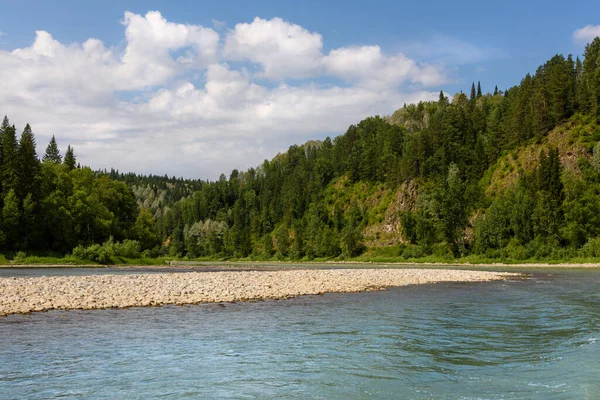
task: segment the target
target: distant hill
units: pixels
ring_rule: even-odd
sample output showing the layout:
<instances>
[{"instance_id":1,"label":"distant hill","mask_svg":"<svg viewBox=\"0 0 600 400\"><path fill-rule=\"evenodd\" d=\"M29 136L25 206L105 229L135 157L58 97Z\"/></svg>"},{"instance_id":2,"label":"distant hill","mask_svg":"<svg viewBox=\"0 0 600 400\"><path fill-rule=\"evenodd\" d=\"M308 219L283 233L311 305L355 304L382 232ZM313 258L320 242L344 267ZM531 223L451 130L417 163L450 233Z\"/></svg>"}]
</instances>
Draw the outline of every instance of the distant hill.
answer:
<instances>
[{"instance_id":1,"label":"distant hill","mask_svg":"<svg viewBox=\"0 0 600 400\"><path fill-rule=\"evenodd\" d=\"M448 260L460 257L476 260L574 259L600 257L600 37L587 45L583 60L557 54L517 85L504 90L483 91L480 83L473 84L467 93L458 93L450 99L441 92L438 101L405 105L387 118L371 117L349 127L343 135L289 147L288 151L246 171L235 171L215 182L103 172L95 174L127 183L138 203L137 228L120 232L120 239L139 240L147 256L167 255L185 257L275 259L413 259Z\"/></svg>"}]
</instances>

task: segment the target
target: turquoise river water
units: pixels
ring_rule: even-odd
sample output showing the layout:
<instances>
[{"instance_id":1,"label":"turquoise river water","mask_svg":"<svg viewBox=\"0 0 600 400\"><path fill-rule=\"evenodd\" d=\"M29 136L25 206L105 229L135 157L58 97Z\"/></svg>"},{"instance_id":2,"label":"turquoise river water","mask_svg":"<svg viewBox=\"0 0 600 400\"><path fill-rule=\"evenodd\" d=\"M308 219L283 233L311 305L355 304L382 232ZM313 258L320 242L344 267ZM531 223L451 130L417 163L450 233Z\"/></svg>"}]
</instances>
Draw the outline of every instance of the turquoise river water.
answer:
<instances>
[{"instance_id":1,"label":"turquoise river water","mask_svg":"<svg viewBox=\"0 0 600 400\"><path fill-rule=\"evenodd\" d=\"M301 297L288 300L233 304L81 311L56 311L0 318L0 399L367 399L600 399L600 270L548 270L536 270L530 279L483 283L447 283L397 288L388 291Z\"/></svg>"}]
</instances>

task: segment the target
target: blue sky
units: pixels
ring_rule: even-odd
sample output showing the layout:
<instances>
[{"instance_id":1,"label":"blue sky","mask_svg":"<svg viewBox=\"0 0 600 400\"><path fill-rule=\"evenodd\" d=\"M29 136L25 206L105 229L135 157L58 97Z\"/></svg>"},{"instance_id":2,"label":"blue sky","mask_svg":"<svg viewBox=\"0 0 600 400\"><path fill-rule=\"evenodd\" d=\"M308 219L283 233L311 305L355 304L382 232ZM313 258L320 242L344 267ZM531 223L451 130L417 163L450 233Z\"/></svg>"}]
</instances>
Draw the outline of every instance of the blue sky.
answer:
<instances>
[{"instance_id":1,"label":"blue sky","mask_svg":"<svg viewBox=\"0 0 600 400\"><path fill-rule=\"evenodd\" d=\"M41 150L53 133L62 147L72 143L82 162L96 168L116 167L122 170L215 179L222 172L254 166L292 144L343 133L345 127L369 115L391 113L405 102L426 100L442 90L450 94L470 88L470 82L480 80L485 91L512 86L555 53L582 54L586 38L600 31L600 3L591 1L567 2L483 2L313 1L293 2L271 1L113 1L91 2L65 0L57 2L37 1L3 1L0 18L0 82L11 82L0 94L0 113L7 113L18 128L31 121ZM591 27L577 37L573 34L586 26Z\"/></svg>"}]
</instances>

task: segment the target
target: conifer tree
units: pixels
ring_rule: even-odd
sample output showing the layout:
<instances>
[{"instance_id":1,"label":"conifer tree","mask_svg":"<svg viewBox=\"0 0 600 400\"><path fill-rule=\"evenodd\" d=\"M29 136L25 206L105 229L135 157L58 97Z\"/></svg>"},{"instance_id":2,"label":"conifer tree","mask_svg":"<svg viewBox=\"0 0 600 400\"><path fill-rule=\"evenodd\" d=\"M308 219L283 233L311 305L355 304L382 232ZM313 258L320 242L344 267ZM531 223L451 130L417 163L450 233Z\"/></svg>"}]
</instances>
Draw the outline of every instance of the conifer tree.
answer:
<instances>
[{"instance_id":1,"label":"conifer tree","mask_svg":"<svg viewBox=\"0 0 600 400\"><path fill-rule=\"evenodd\" d=\"M64 158L64 165L66 165L67 166L69 170L71 170L75 169L77 164L73 149L69 144Z\"/></svg>"},{"instance_id":2,"label":"conifer tree","mask_svg":"<svg viewBox=\"0 0 600 400\"><path fill-rule=\"evenodd\" d=\"M495 96L498 95L498 88L496 84L493 95Z\"/></svg>"},{"instance_id":3,"label":"conifer tree","mask_svg":"<svg viewBox=\"0 0 600 400\"><path fill-rule=\"evenodd\" d=\"M62 161L62 157L58 148L55 138L55 136L53 135L46 149L43 159L44 162L48 162L56 164L60 164Z\"/></svg>"},{"instance_id":4,"label":"conifer tree","mask_svg":"<svg viewBox=\"0 0 600 400\"><path fill-rule=\"evenodd\" d=\"M470 100L474 100L476 97L476 91L475 87L474 82L472 84L470 96Z\"/></svg>"},{"instance_id":5,"label":"conifer tree","mask_svg":"<svg viewBox=\"0 0 600 400\"><path fill-rule=\"evenodd\" d=\"M34 135L29 124L27 124L23 131L20 139L17 153L18 165L16 171L17 182L16 193L20 201L23 201L28 194L36 195L37 180L40 169L39 161L37 157L35 146L35 140Z\"/></svg>"},{"instance_id":6,"label":"conifer tree","mask_svg":"<svg viewBox=\"0 0 600 400\"><path fill-rule=\"evenodd\" d=\"M3 151L4 132L10 129L10 124L7 116L5 116L1 125L0 126L0 199L4 198L3 197L3 186L2 181L3 183L2 174L2 167L4 158Z\"/></svg>"},{"instance_id":7,"label":"conifer tree","mask_svg":"<svg viewBox=\"0 0 600 400\"><path fill-rule=\"evenodd\" d=\"M591 43L587 44L585 49L583 66L584 68L584 81L585 93L583 93L584 101L583 105L589 113L596 115L600 109L598 106L600 99L600 37L596 37Z\"/></svg>"},{"instance_id":8,"label":"conifer tree","mask_svg":"<svg viewBox=\"0 0 600 400\"><path fill-rule=\"evenodd\" d=\"M575 63L575 109L580 110L582 105L586 101L583 97L583 85L584 87L583 78L583 64L578 56Z\"/></svg>"},{"instance_id":9,"label":"conifer tree","mask_svg":"<svg viewBox=\"0 0 600 400\"><path fill-rule=\"evenodd\" d=\"M448 98L444 95L443 91L440 91L438 102L439 107L440 106L443 106L448 104Z\"/></svg>"},{"instance_id":10,"label":"conifer tree","mask_svg":"<svg viewBox=\"0 0 600 400\"><path fill-rule=\"evenodd\" d=\"M3 153L2 149L4 133L6 130L10 128L10 124L7 116L5 116L1 125L0 126L0 165L2 164L3 158Z\"/></svg>"},{"instance_id":11,"label":"conifer tree","mask_svg":"<svg viewBox=\"0 0 600 400\"><path fill-rule=\"evenodd\" d=\"M565 112L567 117L569 117L575 112L577 101L577 77L576 64L571 54L569 54L566 61L563 65L567 79Z\"/></svg>"},{"instance_id":12,"label":"conifer tree","mask_svg":"<svg viewBox=\"0 0 600 400\"><path fill-rule=\"evenodd\" d=\"M477 98L483 97L482 96L482 91L481 86L479 81L478 80L477 91Z\"/></svg>"},{"instance_id":13,"label":"conifer tree","mask_svg":"<svg viewBox=\"0 0 600 400\"><path fill-rule=\"evenodd\" d=\"M16 174L18 159L17 151L18 147L16 136L16 130L13 124L12 126L8 126L3 130L2 139L2 152L3 156L1 168L1 174L3 190L4 193L8 193L8 191L16 187ZM7 122L6 117L5 120Z\"/></svg>"}]
</instances>

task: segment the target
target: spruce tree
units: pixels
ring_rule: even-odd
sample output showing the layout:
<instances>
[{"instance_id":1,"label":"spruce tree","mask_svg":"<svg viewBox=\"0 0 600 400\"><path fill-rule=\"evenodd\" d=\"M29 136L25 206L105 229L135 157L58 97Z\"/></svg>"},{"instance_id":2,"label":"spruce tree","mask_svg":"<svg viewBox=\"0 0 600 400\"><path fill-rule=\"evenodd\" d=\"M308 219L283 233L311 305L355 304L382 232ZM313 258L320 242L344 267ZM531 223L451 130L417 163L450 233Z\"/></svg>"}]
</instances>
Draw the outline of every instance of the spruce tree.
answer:
<instances>
[{"instance_id":1,"label":"spruce tree","mask_svg":"<svg viewBox=\"0 0 600 400\"><path fill-rule=\"evenodd\" d=\"M73 149L69 144L64 158L64 165L66 165L70 171L76 168L77 163L76 160Z\"/></svg>"},{"instance_id":2,"label":"spruce tree","mask_svg":"<svg viewBox=\"0 0 600 400\"><path fill-rule=\"evenodd\" d=\"M0 127L0 199L4 198L3 197L3 184L2 173L4 156L3 155L3 150L4 132L10 129L10 124L8 119L7 116L5 116L2 123Z\"/></svg>"},{"instance_id":3,"label":"spruce tree","mask_svg":"<svg viewBox=\"0 0 600 400\"><path fill-rule=\"evenodd\" d=\"M584 70L584 83L585 93L583 93L584 101L584 112L595 115L599 112L600 107L598 107L600 100L600 37L596 37L591 43L587 44L585 49L583 66Z\"/></svg>"},{"instance_id":4,"label":"spruce tree","mask_svg":"<svg viewBox=\"0 0 600 400\"><path fill-rule=\"evenodd\" d=\"M36 152L34 135L29 124L27 124L23 131L20 139L17 153L18 165L16 171L17 180L16 193L20 201L23 201L28 194L36 195L37 180L40 171L40 167Z\"/></svg>"},{"instance_id":5,"label":"spruce tree","mask_svg":"<svg viewBox=\"0 0 600 400\"><path fill-rule=\"evenodd\" d=\"M583 65L579 57L577 57L575 63L575 110L581 110L582 103L583 105L585 101L583 97Z\"/></svg>"},{"instance_id":6,"label":"spruce tree","mask_svg":"<svg viewBox=\"0 0 600 400\"><path fill-rule=\"evenodd\" d=\"M481 86L479 81L478 80L477 91L477 98L482 97L482 91Z\"/></svg>"},{"instance_id":7,"label":"spruce tree","mask_svg":"<svg viewBox=\"0 0 600 400\"><path fill-rule=\"evenodd\" d=\"M56 164L60 164L62 161L62 157L58 148L54 135L53 135L46 149L43 159L44 162L48 162Z\"/></svg>"},{"instance_id":8,"label":"spruce tree","mask_svg":"<svg viewBox=\"0 0 600 400\"><path fill-rule=\"evenodd\" d=\"M470 100L474 100L476 97L476 91L475 87L474 82L472 84L470 96Z\"/></svg>"},{"instance_id":9,"label":"spruce tree","mask_svg":"<svg viewBox=\"0 0 600 400\"><path fill-rule=\"evenodd\" d=\"M1 173L3 192L6 193L16 187L16 174L18 159L17 151L18 147L16 136L16 130L13 124L12 126L8 126L3 130L2 139L2 152L3 156Z\"/></svg>"},{"instance_id":10,"label":"spruce tree","mask_svg":"<svg viewBox=\"0 0 600 400\"><path fill-rule=\"evenodd\" d=\"M1 125L0 126L0 165L2 164L3 160L3 153L2 148L3 144L4 132L11 127L8 119L7 116L5 116Z\"/></svg>"},{"instance_id":11,"label":"spruce tree","mask_svg":"<svg viewBox=\"0 0 600 400\"><path fill-rule=\"evenodd\" d=\"M440 91L438 102L439 107L440 106L444 106L448 104L448 98L444 95L443 91Z\"/></svg>"},{"instance_id":12,"label":"spruce tree","mask_svg":"<svg viewBox=\"0 0 600 400\"><path fill-rule=\"evenodd\" d=\"M493 95L495 96L498 95L498 88L496 84Z\"/></svg>"}]
</instances>

